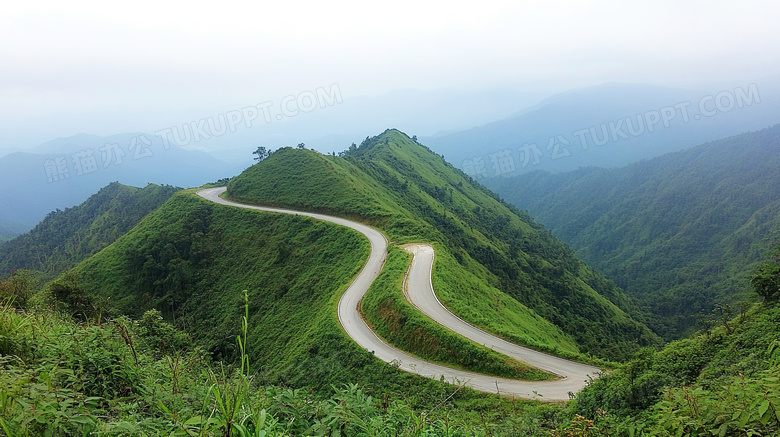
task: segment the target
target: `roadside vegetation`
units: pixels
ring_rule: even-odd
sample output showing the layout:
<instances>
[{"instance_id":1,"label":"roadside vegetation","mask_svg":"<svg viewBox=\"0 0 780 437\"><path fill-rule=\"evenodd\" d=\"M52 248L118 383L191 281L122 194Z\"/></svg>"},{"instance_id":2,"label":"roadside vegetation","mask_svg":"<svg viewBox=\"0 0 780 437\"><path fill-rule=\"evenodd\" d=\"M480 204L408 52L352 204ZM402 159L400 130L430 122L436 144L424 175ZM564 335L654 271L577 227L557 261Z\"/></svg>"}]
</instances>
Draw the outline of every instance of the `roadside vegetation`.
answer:
<instances>
[{"instance_id":1,"label":"roadside vegetation","mask_svg":"<svg viewBox=\"0 0 780 437\"><path fill-rule=\"evenodd\" d=\"M126 435L131 436L296 436L300 435L401 436L538 434L551 425L560 407L528 401L514 401L439 382L403 375L385 364L376 376L405 383L391 387L379 395L369 395L362 384L342 384L319 388L318 379L310 379L308 386L267 385L258 362L251 359L250 304L245 292L243 312L235 322L239 328L234 342L239 352L234 361L216 361L187 334L165 321L157 310L149 310L136 320L123 316L111 319L77 320L46 307L15 308L13 296L5 295L0 311L0 435L11 437L26 436Z\"/></svg>"},{"instance_id":2,"label":"roadside vegetation","mask_svg":"<svg viewBox=\"0 0 780 437\"><path fill-rule=\"evenodd\" d=\"M377 137L369 138L340 157L324 156L312 151L288 148L277 150L261 162L230 181L227 194L236 201L316 211L364 221L382 230L394 245L420 241L433 244L441 254L434 268L434 280L437 291L441 290L444 303L461 318L493 333L541 350L586 360L600 359L617 360L629 358L638 346L658 345L660 340L644 326L627 315L632 304L615 285L590 269L575 257L574 253L526 214L498 200L493 194L426 148L397 130L390 130ZM474 298L487 291L493 299Z\"/></svg>"},{"instance_id":3,"label":"roadside vegetation","mask_svg":"<svg viewBox=\"0 0 780 437\"><path fill-rule=\"evenodd\" d=\"M390 246L388 250L388 257L382 272L372 285L361 303L361 312L369 324L380 336L401 349L424 359L475 372L515 379L532 380L546 380L553 379L554 375L529 366L469 340L444 328L414 308L404 297L401 291L403 279L411 261L411 256L398 247Z\"/></svg>"},{"instance_id":4,"label":"roadside vegetation","mask_svg":"<svg viewBox=\"0 0 780 437\"><path fill-rule=\"evenodd\" d=\"M734 318L718 318L713 325L692 338L671 343L662 350L643 349L626 365L594 381L568 404L551 404L507 399L405 374L383 364L382 378L402 383L378 393L364 384L339 384L320 390L316 379L301 387L265 384L258 363L252 359L251 307L249 293L242 293L240 312L234 316L236 359L217 361L188 334L165 321L159 311L149 310L135 320L128 317L75 319L39 302L44 290L22 290L7 279L0 282L0 435L12 437L49 435L252 436L342 435L367 436L497 436L520 435L543 436L712 436L775 435L780 429L780 358L778 290ZM753 276L761 279L755 284L780 283L780 251ZM33 307L16 305L19 292L32 295Z\"/></svg>"}]
</instances>

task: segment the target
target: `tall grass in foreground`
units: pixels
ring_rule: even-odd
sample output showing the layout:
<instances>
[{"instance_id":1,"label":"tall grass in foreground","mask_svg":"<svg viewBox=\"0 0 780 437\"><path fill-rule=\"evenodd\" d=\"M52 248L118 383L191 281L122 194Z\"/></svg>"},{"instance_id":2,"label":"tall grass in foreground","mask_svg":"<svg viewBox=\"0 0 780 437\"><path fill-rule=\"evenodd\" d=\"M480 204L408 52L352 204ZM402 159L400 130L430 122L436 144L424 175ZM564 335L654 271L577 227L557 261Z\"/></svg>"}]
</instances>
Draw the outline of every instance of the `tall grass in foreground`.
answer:
<instances>
[{"instance_id":1,"label":"tall grass in foreground","mask_svg":"<svg viewBox=\"0 0 780 437\"><path fill-rule=\"evenodd\" d=\"M0 309L0 436L32 436L143 435L148 436L397 436L511 435L521 430L542 432L538 426L510 418L499 420L484 413L460 411L452 401L461 388L454 388L436 405L421 410L389 393L381 398L371 397L355 384L333 387L332 395L324 399L310 390L258 385L246 348L248 337L249 303L245 292L241 333L236 339L240 354L235 366L212 362L201 349L184 347L191 340L161 319L157 311L150 311L139 321L121 318L98 324L96 320L78 323L52 312L19 312L6 303Z\"/></svg>"},{"instance_id":2,"label":"tall grass in foreground","mask_svg":"<svg viewBox=\"0 0 780 437\"><path fill-rule=\"evenodd\" d=\"M234 365L212 362L202 350L191 347L191 339L162 320L157 311L148 311L140 321L120 318L98 324L96 320L79 323L55 313L42 311L19 312L8 303L0 305L0 436L299 436L475 436L536 435L580 436L719 435L776 435L780 428L780 342L774 337L780 317L780 308L764 306L741 321L731 321L731 334L720 328L709 335L673 344L668 352L651 352L648 364L684 369L698 358L682 352L691 348L701 351L712 342L715 367L704 369L705 378L661 389L648 407L629 414L603 404L589 413L587 407L596 395L619 397L648 379L640 375L627 387L622 377L643 362L641 358L593 383L609 385L608 389L597 392L587 390L566 406L492 399L486 396L464 403L460 396L469 389L448 388L437 402L421 408L393 391L374 398L355 385L335 386L326 398L309 389L259 385L255 367L247 360L248 306L245 296L241 332L236 339L240 353ZM740 374L726 373L726 363Z\"/></svg>"}]
</instances>

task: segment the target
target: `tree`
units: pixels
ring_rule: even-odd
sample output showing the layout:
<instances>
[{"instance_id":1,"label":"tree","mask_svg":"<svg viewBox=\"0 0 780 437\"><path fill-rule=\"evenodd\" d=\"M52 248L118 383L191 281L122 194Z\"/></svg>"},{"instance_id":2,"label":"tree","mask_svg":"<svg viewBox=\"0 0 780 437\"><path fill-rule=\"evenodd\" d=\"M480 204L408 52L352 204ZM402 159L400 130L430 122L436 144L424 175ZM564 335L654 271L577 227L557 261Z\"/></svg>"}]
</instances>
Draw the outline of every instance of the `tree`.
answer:
<instances>
[{"instance_id":1,"label":"tree","mask_svg":"<svg viewBox=\"0 0 780 437\"><path fill-rule=\"evenodd\" d=\"M765 301L771 301L780 297L780 266L767 263L759 269L757 273L751 278L751 285L756 293L760 295Z\"/></svg>"},{"instance_id":2,"label":"tree","mask_svg":"<svg viewBox=\"0 0 780 437\"><path fill-rule=\"evenodd\" d=\"M775 251L773 255L773 260L767 262L759 268L755 275L751 279L750 283L756 293L760 295L765 301L772 301L780 298L780 245Z\"/></svg>"},{"instance_id":3,"label":"tree","mask_svg":"<svg viewBox=\"0 0 780 437\"><path fill-rule=\"evenodd\" d=\"M104 310L98 303L93 296L89 295L80 284L80 280L77 274L73 271L69 271L47 286L52 297L56 300L55 304L59 310L70 313L71 317L85 321L93 319L99 319Z\"/></svg>"},{"instance_id":4,"label":"tree","mask_svg":"<svg viewBox=\"0 0 780 437\"><path fill-rule=\"evenodd\" d=\"M41 281L42 277L41 273L28 270L16 270L5 280L0 279L0 305L9 302L15 307L22 309L26 308L29 299L35 291Z\"/></svg>"},{"instance_id":5,"label":"tree","mask_svg":"<svg viewBox=\"0 0 780 437\"><path fill-rule=\"evenodd\" d=\"M256 161L261 162L265 159L270 155L270 151L268 150L263 146L259 146L256 151L253 152L254 155L258 155L253 159Z\"/></svg>"},{"instance_id":6,"label":"tree","mask_svg":"<svg viewBox=\"0 0 780 437\"><path fill-rule=\"evenodd\" d=\"M305 149L306 146L305 143L302 142L297 145L297 149Z\"/></svg>"}]
</instances>

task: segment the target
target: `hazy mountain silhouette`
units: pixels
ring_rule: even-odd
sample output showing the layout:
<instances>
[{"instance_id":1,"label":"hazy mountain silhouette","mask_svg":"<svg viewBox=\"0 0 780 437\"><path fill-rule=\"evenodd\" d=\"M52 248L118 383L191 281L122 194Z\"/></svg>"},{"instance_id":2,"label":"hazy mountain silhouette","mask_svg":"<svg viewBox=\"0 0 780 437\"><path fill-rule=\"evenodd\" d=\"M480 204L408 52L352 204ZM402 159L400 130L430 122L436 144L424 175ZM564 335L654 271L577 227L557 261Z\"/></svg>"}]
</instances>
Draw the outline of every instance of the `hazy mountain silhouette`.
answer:
<instances>
[{"instance_id":1,"label":"hazy mountain silhouette","mask_svg":"<svg viewBox=\"0 0 780 437\"><path fill-rule=\"evenodd\" d=\"M19 233L30 229L51 211L80 204L101 188L114 181L133 186L144 186L151 183L188 187L196 186L236 174L242 170L223 162L204 152L186 150L175 146L165 146L160 138L153 135L140 133L127 133L104 137L81 134L44 143L31 152L16 152L0 158L0 184L4 187L0 194L0 223Z\"/></svg>"},{"instance_id":2,"label":"hazy mountain silhouette","mask_svg":"<svg viewBox=\"0 0 780 437\"><path fill-rule=\"evenodd\" d=\"M588 166L610 167L622 165L694 146L703 142L746 131L764 128L780 120L780 96L774 83L752 84L713 91L698 91L639 84L613 83L571 91L551 97L506 119L458 132L420 139L435 151L442 154L452 163L478 179L537 170L557 172Z\"/></svg>"}]
</instances>

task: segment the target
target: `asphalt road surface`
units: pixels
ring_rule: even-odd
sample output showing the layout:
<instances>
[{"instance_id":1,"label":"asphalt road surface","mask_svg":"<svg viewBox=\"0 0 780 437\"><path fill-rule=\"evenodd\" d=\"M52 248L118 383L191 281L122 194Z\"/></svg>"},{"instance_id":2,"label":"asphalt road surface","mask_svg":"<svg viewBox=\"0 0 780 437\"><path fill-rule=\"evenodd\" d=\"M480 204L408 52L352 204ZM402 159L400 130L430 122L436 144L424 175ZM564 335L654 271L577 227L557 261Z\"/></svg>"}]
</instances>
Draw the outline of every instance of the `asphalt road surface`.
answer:
<instances>
[{"instance_id":1,"label":"asphalt road surface","mask_svg":"<svg viewBox=\"0 0 780 437\"><path fill-rule=\"evenodd\" d=\"M358 344L380 359L405 371L438 380L442 378L451 384L462 384L480 391L521 398L548 401L569 400L569 392L576 393L584 386L589 376L596 378L599 368L567 360L513 344L473 326L454 315L442 305L435 295L431 281L434 252L432 246L419 244L406 246L406 250L413 254L413 259L404 284L404 293L412 305L443 326L477 343L482 344L501 353L558 376L557 380L533 382L505 379L454 369L420 359L391 346L373 332L359 314L358 309L361 300L371 284L378 276L385 261L388 241L381 232L366 225L346 219L313 213L243 204L220 198L226 187L199 190L197 194L207 200L224 205L261 211L290 214L310 217L348 227L361 233L369 240L371 247L370 256L364 267L341 297L338 306L338 319L346 333Z\"/></svg>"}]
</instances>

